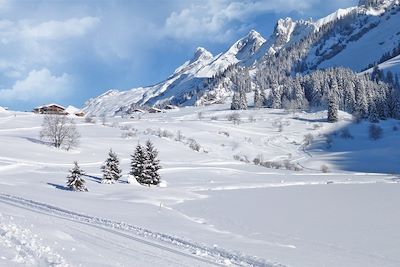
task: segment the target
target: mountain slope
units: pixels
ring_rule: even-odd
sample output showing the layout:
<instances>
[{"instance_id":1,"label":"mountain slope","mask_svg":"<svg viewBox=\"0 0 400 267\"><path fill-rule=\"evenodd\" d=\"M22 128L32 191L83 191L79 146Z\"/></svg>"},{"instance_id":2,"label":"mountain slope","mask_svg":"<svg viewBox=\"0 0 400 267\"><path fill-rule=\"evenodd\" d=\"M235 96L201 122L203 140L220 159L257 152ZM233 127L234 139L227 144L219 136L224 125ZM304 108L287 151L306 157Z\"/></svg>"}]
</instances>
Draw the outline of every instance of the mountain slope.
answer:
<instances>
[{"instance_id":1,"label":"mountain slope","mask_svg":"<svg viewBox=\"0 0 400 267\"><path fill-rule=\"evenodd\" d=\"M102 95L87 102L84 111L88 114L100 116L109 115L109 116L128 113L133 106L140 105L153 105L162 102L186 103L184 105L193 105L199 91L203 90L206 86L207 79L223 72L230 66L238 64L250 65L249 61L265 41L263 37L255 31L250 31L248 35L238 41L229 49L224 53L213 57L212 54L203 48L198 48L192 59L186 62L181 66L177 68L173 74L166 80L154 86L135 88L128 91L121 92L117 90L111 90Z\"/></svg>"},{"instance_id":2,"label":"mountain slope","mask_svg":"<svg viewBox=\"0 0 400 267\"><path fill-rule=\"evenodd\" d=\"M193 58L175 70L173 74L164 81L153 86L136 88L123 92L112 90L86 103L85 112L89 114L110 116L129 113L136 105L151 105L171 103L178 105L191 105L209 103L203 100L205 95L212 95L215 102L220 102L230 95L233 87L226 72L233 66L246 67L251 69L253 74L261 69L265 70L265 64L271 70L281 72L300 72L305 73L320 69L340 66L347 67L357 72L363 71L381 60L382 56L393 51L400 43L400 8L398 0L362 0L357 7L341 9L323 18L316 20L303 20L295 21L290 18L282 19L278 21L271 36L266 40L258 33L253 30L246 36L238 41L225 52L214 57L205 48L198 48ZM399 73L398 68L394 68L395 72Z\"/></svg>"}]
</instances>

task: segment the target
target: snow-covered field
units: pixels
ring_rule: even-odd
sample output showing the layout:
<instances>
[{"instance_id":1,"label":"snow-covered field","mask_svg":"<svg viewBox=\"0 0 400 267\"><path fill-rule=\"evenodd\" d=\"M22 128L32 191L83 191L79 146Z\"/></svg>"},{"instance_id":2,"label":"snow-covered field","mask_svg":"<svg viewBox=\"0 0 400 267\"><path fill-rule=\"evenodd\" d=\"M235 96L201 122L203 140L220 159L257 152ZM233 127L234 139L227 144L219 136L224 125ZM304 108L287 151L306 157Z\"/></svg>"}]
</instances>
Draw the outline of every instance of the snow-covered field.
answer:
<instances>
[{"instance_id":1,"label":"snow-covered field","mask_svg":"<svg viewBox=\"0 0 400 267\"><path fill-rule=\"evenodd\" d=\"M70 151L59 150L43 144L38 138L43 116L26 113L2 111L0 117L0 266L7 266L290 266L400 266L400 216L398 210L400 199L400 185L396 173L400 173L400 125L398 121L390 120L382 122L383 138L372 142L368 136L368 123L352 124L348 114L341 113L341 121L336 124L325 123L326 112L304 113L288 113L282 110L253 110L240 112L241 124L235 125L226 117L233 112L223 105L206 107L190 107L158 114L145 114L131 118L108 118L104 126L99 118L95 124L76 117L77 127L82 136L80 147ZM160 152L162 187L149 187L126 183L131 155L138 142L143 143L150 138ZM124 176L121 182L112 185L100 184L101 173L100 168L110 147L121 157ZM85 178L90 192L71 192L65 186L67 173L75 159L90 176ZM257 157L283 167L302 169L297 171L256 166L251 162ZM305 145L305 135L314 140L310 146ZM342 138L347 135L343 128L348 128L352 138ZM189 148L197 142L200 152Z\"/></svg>"}]
</instances>

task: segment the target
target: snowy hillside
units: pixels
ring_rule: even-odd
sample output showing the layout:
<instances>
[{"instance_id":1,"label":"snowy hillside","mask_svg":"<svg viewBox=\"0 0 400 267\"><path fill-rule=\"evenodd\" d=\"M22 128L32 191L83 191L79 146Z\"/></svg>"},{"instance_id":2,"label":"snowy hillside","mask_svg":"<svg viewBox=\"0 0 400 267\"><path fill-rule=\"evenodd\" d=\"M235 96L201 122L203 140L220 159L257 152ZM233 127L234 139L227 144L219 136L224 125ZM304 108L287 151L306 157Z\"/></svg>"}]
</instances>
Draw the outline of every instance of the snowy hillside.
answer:
<instances>
[{"instance_id":1,"label":"snowy hillside","mask_svg":"<svg viewBox=\"0 0 400 267\"><path fill-rule=\"evenodd\" d=\"M239 111L239 120L233 123L232 113L226 104L204 107L189 107L158 114L144 114L132 119L110 118L87 121L83 118L75 118L81 137L79 148L68 151L52 148L38 139L43 116L30 113L0 112L0 228L0 266L227 266L268 266L328 267L345 266L352 267L399 266L400 217L398 211L398 204L400 200L398 176L390 173L400 173L399 121L389 120L380 123L383 133L382 138L374 141L368 137L369 123L352 124L348 113L340 113L340 123L326 123L326 112L308 113L289 113L283 110L266 109ZM152 140L159 152L162 167L161 171L162 187L150 187L127 183L131 155L139 141L142 145L148 139ZM121 159L123 177L115 184L101 184L101 166L110 147ZM66 177L75 159L89 176L84 176L89 192L72 192L66 186Z\"/></svg>"}]
</instances>

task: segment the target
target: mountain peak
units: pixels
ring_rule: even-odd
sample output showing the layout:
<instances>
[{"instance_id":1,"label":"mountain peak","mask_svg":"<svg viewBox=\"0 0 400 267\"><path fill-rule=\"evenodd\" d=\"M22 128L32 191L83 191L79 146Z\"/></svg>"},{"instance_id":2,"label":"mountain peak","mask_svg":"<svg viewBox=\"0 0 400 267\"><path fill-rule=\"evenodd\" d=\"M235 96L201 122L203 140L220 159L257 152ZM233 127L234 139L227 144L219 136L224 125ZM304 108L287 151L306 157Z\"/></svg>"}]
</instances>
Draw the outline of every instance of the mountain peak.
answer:
<instances>
[{"instance_id":1,"label":"mountain peak","mask_svg":"<svg viewBox=\"0 0 400 267\"><path fill-rule=\"evenodd\" d=\"M389 4L395 2L395 0L359 0L359 2L358 6L370 7L374 8L378 8L382 6L382 5Z\"/></svg>"},{"instance_id":2,"label":"mountain peak","mask_svg":"<svg viewBox=\"0 0 400 267\"><path fill-rule=\"evenodd\" d=\"M213 56L209 51L202 47L198 47L192 59L191 59L189 64L190 64L199 60L209 60L213 58Z\"/></svg>"}]
</instances>

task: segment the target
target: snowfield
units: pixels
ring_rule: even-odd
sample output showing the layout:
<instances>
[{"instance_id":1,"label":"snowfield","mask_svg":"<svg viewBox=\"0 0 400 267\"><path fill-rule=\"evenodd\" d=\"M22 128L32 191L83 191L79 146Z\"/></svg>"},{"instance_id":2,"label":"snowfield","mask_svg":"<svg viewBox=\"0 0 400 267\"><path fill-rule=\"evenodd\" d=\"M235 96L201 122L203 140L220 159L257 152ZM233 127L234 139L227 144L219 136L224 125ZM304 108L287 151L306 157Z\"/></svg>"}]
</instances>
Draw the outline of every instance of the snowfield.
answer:
<instances>
[{"instance_id":1,"label":"snowfield","mask_svg":"<svg viewBox=\"0 0 400 267\"><path fill-rule=\"evenodd\" d=\"M240 123L235 124L228 119L232 113L225 104L205 107L188 107L157 114L141 114L131 118L107 118L105 123L98 117L94 123L85 122L85 118L75 118L78 130L82 136L79 147L69 151L56 149L41 142L39 136L43 116L35 114L0 110L0 140L2 147L0 154L0 266L284 266L400 266L400 216L398 210L400 199L400 155L399 122L394 120L383 121L379 125L383 130L383 137L375 141L369 139L368 132L369 123L352 124L349 114L340 113L340 123L327 124L325 111L310 113L267 109L239 111ZM148 139L152 140L159 151L162 168L160 172L163 181L160 187L146 187L127 181L131 155L139 141L142 145ZM117 184L101 184L101 166L111 147L120 157L124 176ZM89 192L74 192L65 187L66 177L75 159L88 175L85 179ZM254 158L265 162L266 167L253 164Z\"/></svg>"}]
</instances>

